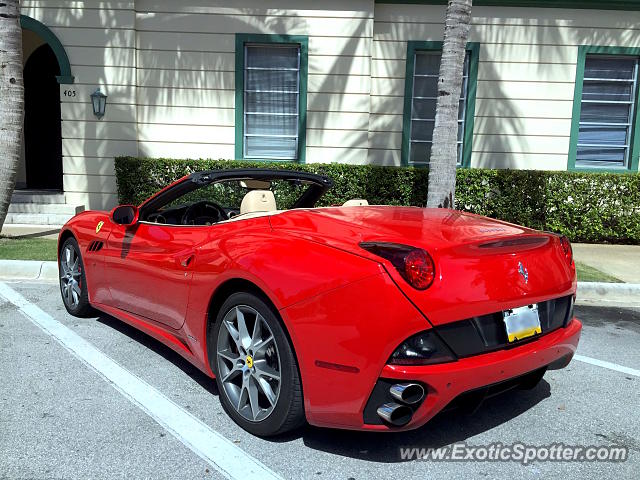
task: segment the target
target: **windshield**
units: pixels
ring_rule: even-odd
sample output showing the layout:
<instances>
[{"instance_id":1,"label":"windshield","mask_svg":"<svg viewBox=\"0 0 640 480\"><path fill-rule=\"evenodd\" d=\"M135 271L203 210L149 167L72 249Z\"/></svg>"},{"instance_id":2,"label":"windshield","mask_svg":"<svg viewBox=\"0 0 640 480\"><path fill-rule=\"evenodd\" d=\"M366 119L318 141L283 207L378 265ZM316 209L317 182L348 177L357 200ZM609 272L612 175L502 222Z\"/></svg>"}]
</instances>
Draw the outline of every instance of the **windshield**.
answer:
<instances>
[{"instance_id":1,"label":"windshield","mask_svg":"<svg viewBox=\"0 0 640 480\"><path fill-rule=\"evenodd\" d=\"M243 200L251 191L266 192L271 192L276 205L269 204L268 211L280 211L294 208L310 188L311 182L297 179L275 179L267 180L245 179L230 179L209 183L205 183L180 195L168 198L166 202L156 203L153 210L147 211L143 219L150 222L174 225L210 225L244 215L260 213L258 206L247 212L242 211Z\"/></svg>"}]
</instances>

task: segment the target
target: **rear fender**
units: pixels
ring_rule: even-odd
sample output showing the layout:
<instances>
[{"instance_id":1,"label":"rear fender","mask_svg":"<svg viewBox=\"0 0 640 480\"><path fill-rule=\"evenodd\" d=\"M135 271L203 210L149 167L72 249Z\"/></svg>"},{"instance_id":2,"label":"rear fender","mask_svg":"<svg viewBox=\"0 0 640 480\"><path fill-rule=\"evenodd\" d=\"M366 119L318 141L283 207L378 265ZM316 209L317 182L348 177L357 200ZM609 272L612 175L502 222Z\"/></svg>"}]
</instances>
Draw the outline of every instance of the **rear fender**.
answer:
<instances>
[{"instance_id":1,"label":"rear fender","mask_svg":"<svg viewBox=\"0 0 640 480\"><path fill-rule=\"evenodd\" d=\"M379 276L383 270L378 263L331 247L273 232L268 227L263 229L248 229L245 233L236 231L231 235L217 236L208 244L200 248L195 261L188 312L184 328L188 336L206 346L206 332L211 300L219 288L230 280L240 279L255 285L268 298L278 311L320 295L325 292L335 290L368 277ZM295 329L283 314L283 320L294 344L294 348L298 351Z\"/></svg>"},{"instance_id":2,"label":"rear fender","mask_svg":"<svg viewBox=\"0 0 640 480\"><path fill-rule=\"evenodd\" d=\"M289 329L295 346L301 373L307 419L311 424L341 426L357 425L362 423L362 413L368 397L393 350L408 337L418 332L430 328L429 323L401 293L386 273L380 273L290 306L280 312Z\"/></svg>"}]
</instances>

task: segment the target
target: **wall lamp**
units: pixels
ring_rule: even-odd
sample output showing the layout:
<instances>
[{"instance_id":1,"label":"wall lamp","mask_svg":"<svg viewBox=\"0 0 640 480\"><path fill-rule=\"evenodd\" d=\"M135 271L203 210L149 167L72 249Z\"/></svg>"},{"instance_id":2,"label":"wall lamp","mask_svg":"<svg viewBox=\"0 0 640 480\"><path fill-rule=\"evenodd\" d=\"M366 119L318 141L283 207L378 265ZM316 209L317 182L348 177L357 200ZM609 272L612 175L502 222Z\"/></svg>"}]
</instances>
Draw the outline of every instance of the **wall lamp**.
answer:
<instances>
[{"instance_id":1,"label":"wall lamp","mask_svg":"<svg viewBox=\"0 0 640 480\"><path fill-rule=\"evenodd\" d=\"M107 95L101 92L98 87L90 96L92 101L93 111L94 115L99 119L100 119L105 115Z\"/></svg>"}]
</instances>

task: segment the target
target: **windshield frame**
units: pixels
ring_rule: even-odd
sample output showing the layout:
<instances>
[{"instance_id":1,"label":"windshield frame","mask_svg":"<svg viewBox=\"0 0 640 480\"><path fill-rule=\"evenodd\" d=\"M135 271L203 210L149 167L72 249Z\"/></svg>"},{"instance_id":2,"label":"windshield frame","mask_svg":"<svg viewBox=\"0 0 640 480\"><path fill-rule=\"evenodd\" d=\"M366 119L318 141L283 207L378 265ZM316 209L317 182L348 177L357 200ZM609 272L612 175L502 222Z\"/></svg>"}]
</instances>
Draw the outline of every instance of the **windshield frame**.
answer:
<instances>
[{"instance_id":1,"label":"windshield frame","mask_svg":"<svg viewBox=\"0 0 640 480\"><path fill-rule=\"evenodd\" d=\"M161 190L141 204L139 208L141 221L145 221L148 216L176 199L200 188L216 183L220 183L228 181L255 180L269 181L273 180L298 181L308 184L308 187L290 208L313 208L317 202L333 185L333 181L328 177L300 171L284 169L280 170L270 169L228 169L224 170L208 170L195 172L183 178L167 188Z\"/></svg>"}]
</instances>

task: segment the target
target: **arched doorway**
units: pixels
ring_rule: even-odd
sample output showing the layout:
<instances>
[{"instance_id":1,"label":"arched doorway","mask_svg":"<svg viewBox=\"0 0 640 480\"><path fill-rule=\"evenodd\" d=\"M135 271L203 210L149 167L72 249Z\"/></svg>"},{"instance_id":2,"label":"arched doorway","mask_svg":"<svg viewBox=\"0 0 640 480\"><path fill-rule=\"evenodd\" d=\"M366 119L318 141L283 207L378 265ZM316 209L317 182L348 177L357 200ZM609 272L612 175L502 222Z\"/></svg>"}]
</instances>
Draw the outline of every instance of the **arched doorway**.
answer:
<instances>
[{"instance_id":1,"label":"arched doorway","mask_svg":"<svg viewBox=\"0 0 640 480\"><path fill-rule=\"evenodd\" d=\"M16 188L62 190L63 184L60 97L59 84L74 84L69 60L63 45L54 33L43 23L25 15L21 15L24 73L25 95L25 123L23 133L22 159L18 167L16 179Z\"/></svg>"},{"instance_id":2,"label":"arched doorway","mask_svg":"<svg viewBox=\"0 0 640 480\"><path fill-rule=\"evenodd\" d=\"M27 189L41 189L62 190L63 184L61 127L61 119L59 86L57 78L61 72L55 53L48 43L44 43L33 51L27 60L24 69L24 82L25 92L24 145L26 184Z\"/></svg>"}]
</instances>

